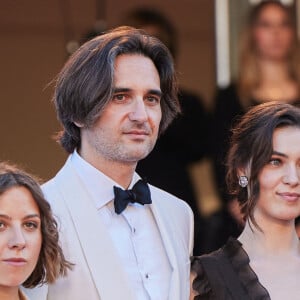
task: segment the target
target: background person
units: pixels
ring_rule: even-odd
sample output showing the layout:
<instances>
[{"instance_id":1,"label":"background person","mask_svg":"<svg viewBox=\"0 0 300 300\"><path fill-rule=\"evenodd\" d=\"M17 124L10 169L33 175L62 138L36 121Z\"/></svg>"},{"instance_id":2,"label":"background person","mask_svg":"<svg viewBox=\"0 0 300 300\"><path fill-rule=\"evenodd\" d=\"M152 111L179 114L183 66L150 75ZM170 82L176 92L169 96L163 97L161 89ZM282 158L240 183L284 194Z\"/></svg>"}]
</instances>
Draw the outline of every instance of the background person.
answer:
<instances>
[{"instance_id":1,"label":"background person","mask_svg":"<svg viewBox=\"0 0 300 300\"><path fill-rule=\"evenodd\" d=\"M228 188L239 203L245 220L245 226L238 240L232 238L220 249L210 254L194 258L192 269L194 279L193 288L197 299L270 299L274 300L285 299L297 300L300 296L299 284L300 276L300 244L295 227L295 219L300 215L300 109L291 105L277 102L271 102L255 106L244 115L241 120L234 128L227 163L228 169L227 178Z\"/></svg>"},{"instance_id":2,"label":"background person","mask_svg":"<svg viewBox=\"0 0 300 300\"><path fill-rule=\"evenodd\" d=\"M63 253L58 243L58 237L57 224L53 216L48 202L46 201L38 184L32 176L17 168L7 163L1 162L0 165L0 258L1 262L0 267L0 298L3 300L8 299L12 300L17 299L28 299L20 288L21 285L27 288L33 288L46 283L52 283L60 276L66 275L68 268L71 268L71 264L65 260Z\"/></svg>"}]
</instances>

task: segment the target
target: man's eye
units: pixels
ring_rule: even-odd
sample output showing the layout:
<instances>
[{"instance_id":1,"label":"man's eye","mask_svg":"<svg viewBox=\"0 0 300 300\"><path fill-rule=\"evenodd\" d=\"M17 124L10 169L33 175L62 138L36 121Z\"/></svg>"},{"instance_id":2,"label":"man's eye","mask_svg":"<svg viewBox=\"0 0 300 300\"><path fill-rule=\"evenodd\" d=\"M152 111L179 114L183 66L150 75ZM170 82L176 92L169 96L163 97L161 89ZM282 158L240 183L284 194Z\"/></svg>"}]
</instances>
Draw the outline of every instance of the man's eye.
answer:
<instances>
[{"instance_id":1,"label":"man's eye","mask_svg":"<svg viewBox=\"0 0 300 300\"><path fill-rule=\"evenodd\" d=\"M147 96L147 101L151 103L159 103L160 102L160 98L159 97L149 96L148 98Z\"/></svg>"},{"instance_id":2,"label":"man's eye","mask_svg":"<svg viewBox=\"0 0 300 300\"><path fill-rule=\"evenodd\" d=\"M113 96L113 100L119 101L123 101L125 99L125 95L121 94L118 94Z\"/></svg>"}]
</instances>

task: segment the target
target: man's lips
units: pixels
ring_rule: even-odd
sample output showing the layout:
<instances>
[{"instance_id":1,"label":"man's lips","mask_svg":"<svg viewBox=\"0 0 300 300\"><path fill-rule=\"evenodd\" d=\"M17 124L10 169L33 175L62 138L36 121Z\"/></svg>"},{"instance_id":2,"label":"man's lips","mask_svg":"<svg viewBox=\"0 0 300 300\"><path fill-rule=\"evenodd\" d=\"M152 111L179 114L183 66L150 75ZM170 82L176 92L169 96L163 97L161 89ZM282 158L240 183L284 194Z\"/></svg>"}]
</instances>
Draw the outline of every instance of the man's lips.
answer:
<instances>
[{"instance_id":1,"label":"man's lips","mask_svg":"<svg viewBox=\"0 0 300 300\"><path fill-rule=\"evenodd\" d=\"M22 266L26 264L28 262L23 258L8 258L6 259L1 260L9 265L16 266Z\"/></svg>"},{"instance_id":2,"label":"man's lips","mask_svg":"<svg viewBox=\"0 0 300 300\"><path fill-rule=\"evenodd\" d=\"M124 132L124 134L131 135L137 135L142 136L149 135L149 132L148 131L140 130L134 130L130 131Z\"/></svg>"}]
</instances>

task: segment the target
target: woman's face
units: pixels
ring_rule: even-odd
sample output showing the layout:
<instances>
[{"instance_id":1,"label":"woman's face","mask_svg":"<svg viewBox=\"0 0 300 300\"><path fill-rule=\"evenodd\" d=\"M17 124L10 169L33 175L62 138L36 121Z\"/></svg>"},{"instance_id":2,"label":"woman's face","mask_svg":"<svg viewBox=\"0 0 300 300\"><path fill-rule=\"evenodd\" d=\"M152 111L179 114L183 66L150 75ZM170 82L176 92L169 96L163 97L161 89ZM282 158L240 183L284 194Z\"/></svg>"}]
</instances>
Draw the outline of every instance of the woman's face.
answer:
<instances>
[{"instance_id":1,"label":"woman's face","mask_svg":"<svg viewBox=\"0 0 300 300\"><path fill-rule=\"evenodd\" d=\"M254 43L258 56L265 59L275 60L279 60L286 59L291 49L293 43L294 37L294 33L292 25L286 12L280 7L274 4L270 4L265 6L261 11L255 24L253 30L253 37Z\"/></svg>"},{"instance_id":2,"label":"woman's face","mask_svg":"<svg viewBox=\"0 0 300 300\"><path fill-rule=\"evenodd\" d=\"M33 271L38 260L42 243L41 226L41 221L39 209L29 190L24 187L15 186L9 189L0 195L0 287L17 287L27 279Z\"/></svg>"},{"instance_id":3,"label":"woman's face","mask_svg":"<svg viewBox=\"0 0 300 300\"><path fill-rule=\"evenodd\" d=\"M290 127L277 128L273 135L273 153L270 160L262 169L258 177L260 191L257 204L254 210L254 216L258 219L272 220L278 222L293 222L296 217L300 215L300 127Z\"/></svg>"}]
</instances>

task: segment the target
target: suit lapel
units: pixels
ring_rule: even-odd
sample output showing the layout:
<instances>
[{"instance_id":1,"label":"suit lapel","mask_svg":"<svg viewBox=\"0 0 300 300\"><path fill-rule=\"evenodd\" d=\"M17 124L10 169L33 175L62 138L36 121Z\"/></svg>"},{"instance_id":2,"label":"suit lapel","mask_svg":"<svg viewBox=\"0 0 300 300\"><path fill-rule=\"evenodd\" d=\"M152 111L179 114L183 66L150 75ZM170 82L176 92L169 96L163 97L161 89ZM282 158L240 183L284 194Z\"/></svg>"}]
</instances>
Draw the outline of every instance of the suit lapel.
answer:
<instances>
[{"instance_id":1,"label":"suit lapel","mask_svg":"<svg viewBox=\"0 0 300 300\"><path fill-rule=\"evenodd\" d=\"M136 299L133 292L129 287L127 277L123 270L111 239L107 232L107 230L97 214L97 210L91 202L87 193L80 180L77 176L69 160L62 170L56 175L55 180L66 204L69 212L73 220L74 226L77 232L86 261L88 265L99 294L102 300L119 299Z\"/></svg>"},{"instance_id":2,"label":"suit lapel","mask_svg":"<svg viewBox=\"0 0 300 300\"><path fill-rule=\"evenodd\" d=\"M169 216L167 215L167 211L163 206L163 201L155 201L155 191L151 190L152 199L153 205L151 205L152 212L158 227L165 249L167 255L172 269L172 273L170 281L169 292L169 299L180 299L180 285L180 281L178 267L178 262L175 251L176 241L174 240L173 231L170 224L168 222Z\"/></svg>"}]
</instances>

